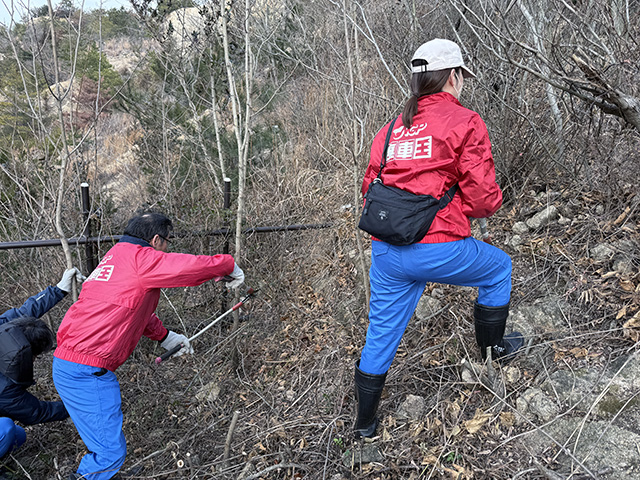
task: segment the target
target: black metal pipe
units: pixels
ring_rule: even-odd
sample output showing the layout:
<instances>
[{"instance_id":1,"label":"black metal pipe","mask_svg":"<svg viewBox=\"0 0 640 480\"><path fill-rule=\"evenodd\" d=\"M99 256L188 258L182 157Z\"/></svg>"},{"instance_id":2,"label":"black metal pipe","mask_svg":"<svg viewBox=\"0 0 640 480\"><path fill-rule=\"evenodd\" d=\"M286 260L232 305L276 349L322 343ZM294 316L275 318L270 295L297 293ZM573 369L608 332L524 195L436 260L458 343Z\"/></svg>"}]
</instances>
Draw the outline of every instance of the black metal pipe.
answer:
<instances>
[{"instance_id":1,"label":"black metal pipe","mask_svg":"<svg viewBox=\"0 0 640 480\"><path fill-rule=\"evenodd\" d=\"M90 238L92 235L90 210L89 183L81 183L82 211L85 225L83 234L85 238ZM97 267L97 259L93 242L86 242L85 246L86 266L86 271L90 273Z\"/></svg>"},{"instance_id":2,"label":"black metal pipe","mask_svg":"<svg viewBox=\"0 0 640 480\"><path fill-rule=\"evenodd\" d=\"M245 234L250 233L266 233L284 231L291 231L329 228L333 227L333 223L326 223L322 224L299 224L280 226L253 227L244 229L241 233ZM226 235L233 231L229 228L221 228L216 230L184 233L176 233L175 237L202 236L207 236Z\"/></svg>"},{"instance_id":3,"label":"black metal pipe","mask_svg":"<svg viewBox=\"0 0 640 480\"><path fill-rule=\"evenodd\" d=\"M23 241L9 242L0 242L0 250L4 250L24 248L53 247L62 245L61 239L48 239L46 240ZM122 235L117 235L115 236L91 237L76 237L67 239L68 245L83 245L89 243L98 243L102 242L109 243L109 242L113 243L118 242Z\"/></svg>"},{"instance_id":4,"label":"black metal pipe","mask_svg":"<svg viewBox=\"0 0 640 480\"><path fill-rule=\"evenodd\" d=\"M264 233L284 231L297 231L301 230L330 228L334 225L331 223L323 224L302 224L283 226L253 227L242 230L242 234L253 233ZM60 239L48 239L46 240L20 241L10 242L0 242L0 250L4 250L26 248L53 247L58 246L62 244ZM84 245L88 243L114 243L120 240L123 235L110 235L112 236L86 237L73 237L66 240L71 245ZM179 233L175 234L175 237L184 238L191 236L207 236L226 235L232 230L228 228L223 228L211 231Z\"/></svg>"},{"instance_id":5,"label":"black metal pipe","mask_svg":"<svg viewBox=\"0 0 640 480\"><path fill-rule=\"evenodd\" d=\"M245 229L241 232L244 234L249 233L263 233L283 231L293 231L315 229L321 229L333 227L333 223L325 223L323 224L297 224L285 226L254 227Z\"/></svg>"},{"instance_id":6,"label":"black metal pipe","mask_svg":"<svg viewBox=\"0 0 640 480\"><path fill-rule=\"evenodd\" d=\"M231 185L231 179L230 179L226 177L224 179L224 193L223 208L225 209L229 209L230 207Z\"/></svg>"},{"instance_id":7,"label":"black metal pipe","mask_svg":"<svg viewBox=\"0 0 640 480\"><path fill-rule=\"evenodd\" d=\"M231 201L230 203L231 193L231 180L228 178L224 178L224 200L223 207L224 211L225 219L229 218L229 212ZM226 238L223 247L223 254L229 254L229 242L228 238Z\"/></svg>"},{"instance_id":8,"label":"black metal pipe","mask_svg":"<svg viewBox=\"0 0 640 480\"><path fill-rule=\"evenodd\" d=\"M223 216L225 224L228 228L231 215L230 209L231 203L231 179L225 176L224 181L223 210ZM228 299L229 293L227 289L223 287L221 298L221 310L226 312L228 305ZM229 236L225 235L225 239L222 250L223 254L229 254L230 248Z\"/></svg>"}]
</instances>

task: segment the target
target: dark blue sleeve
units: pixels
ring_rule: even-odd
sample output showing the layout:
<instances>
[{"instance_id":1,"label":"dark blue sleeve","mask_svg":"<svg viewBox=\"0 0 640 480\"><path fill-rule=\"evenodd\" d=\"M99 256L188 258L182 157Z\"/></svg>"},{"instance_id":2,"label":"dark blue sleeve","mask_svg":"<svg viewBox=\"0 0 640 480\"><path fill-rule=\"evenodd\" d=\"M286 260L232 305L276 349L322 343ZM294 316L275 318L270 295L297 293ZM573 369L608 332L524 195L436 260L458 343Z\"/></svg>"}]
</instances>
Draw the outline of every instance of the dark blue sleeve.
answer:
<instances>
[{"instance_id":1,"label":"dark blue sleeve","mask_svg":"<svg viewBox=\"0 0 640 480\"><path fill-rule=\"evenodd\" d=\"M2 391L0 398L0 415L8 417L15 421L18 421L26 425L31 425L66 419L69 415L66 409L61 401L41 401L18 385L10 384Z\"/></svg>"},{"instance_id":2,"label":"dark blue sleeve","mask_svg":"<svg viewBox=\"0 0 640 480\"><path fill-rule=\"evenodd\" d=\"M8 310L0 316L0 324L19 318L26 317L32 317L39 318L46 313L58 303L66 294L56 286L50 286L41 292L29 298L21 307Z\"/></svg>"}]
</instances>

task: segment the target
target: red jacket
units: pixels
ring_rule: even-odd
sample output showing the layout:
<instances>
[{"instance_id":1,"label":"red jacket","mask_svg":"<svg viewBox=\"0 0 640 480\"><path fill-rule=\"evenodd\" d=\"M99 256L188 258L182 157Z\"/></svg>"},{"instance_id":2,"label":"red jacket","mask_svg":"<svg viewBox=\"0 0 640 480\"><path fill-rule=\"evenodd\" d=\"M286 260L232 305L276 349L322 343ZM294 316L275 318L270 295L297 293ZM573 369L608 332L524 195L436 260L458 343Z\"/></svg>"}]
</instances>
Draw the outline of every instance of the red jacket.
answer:
<instances>
[{"instance_id":1,"label":"red jacket","mask_svg":"<svg viewBox=\"0 0 640 480\"><path fill-rule=\"evenodd\" d=\"M57 347L53 355L64 360L114 371L128 358L143 335L153 340L162 340L167 334L167 330L154 312L157 306L161 288L196 286L214 278L230 274L234 268L234 259L230 255L200 256L176 253L166 253L153 249L148 243L133 237L123 236L119 243L109 250L98 266L84 283L79 298L66 313L57 333Z\"/></svg>"},{"instance_id":2,"label":"red jacket","mask_svg":"<svg viewBox=\"0 0 640 480\"><path fill-rule=\"evenodd\" d=\"M395 123L387 154L387 162L382 174L383 183L417 194L431 195L439 199L457 181L459 188L450 204L438 213L427 234L419 243L437 243L457 240L471 236L469 217L485 218L494 214L502 204L502 193L495 179L495 170L488 133L485 124L477 113L463 107L455 97L445 92L420 97L418 104L418 113L414 116L412 128L405 130L400 116ZM387 131L389 123L378 132L373 141L370 161L365 173L362 189L363 196L378 173Z\"/></svg>"}]
</instances>

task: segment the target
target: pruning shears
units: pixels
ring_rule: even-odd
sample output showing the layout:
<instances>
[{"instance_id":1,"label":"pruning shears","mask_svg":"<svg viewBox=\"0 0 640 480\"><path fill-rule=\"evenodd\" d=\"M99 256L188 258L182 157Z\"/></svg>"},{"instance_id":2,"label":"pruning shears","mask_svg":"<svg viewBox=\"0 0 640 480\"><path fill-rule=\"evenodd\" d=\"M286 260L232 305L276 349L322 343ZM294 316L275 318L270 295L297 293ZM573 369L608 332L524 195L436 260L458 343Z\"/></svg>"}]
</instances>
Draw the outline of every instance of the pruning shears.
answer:
<instances>
[{"instance_id":1,"label":"pruning shears","mask_svg":"<svg viewBox=\"0 0 640 480\"><path fill-rule=\"evenodd\" d=\"M190 343L201 335L225 317L239 308L258 291L250 288L247 291L245 296L236 304L194 335L188 339L189 343ZM179 344L164 353L160 356L156 358L155 363L158 364L166 360L183 348L185 345Z\"/></svg>"}]
</instances>

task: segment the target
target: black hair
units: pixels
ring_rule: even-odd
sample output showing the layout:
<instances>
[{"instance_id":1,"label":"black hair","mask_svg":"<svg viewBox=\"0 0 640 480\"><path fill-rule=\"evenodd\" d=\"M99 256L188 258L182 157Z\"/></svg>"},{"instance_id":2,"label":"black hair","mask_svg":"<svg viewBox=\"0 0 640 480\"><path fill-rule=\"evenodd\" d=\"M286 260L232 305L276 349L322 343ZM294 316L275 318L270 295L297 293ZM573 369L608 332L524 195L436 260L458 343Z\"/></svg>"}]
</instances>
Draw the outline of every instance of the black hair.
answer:
<instances>
[{"instance_id":1,"label":"black hair","mask_svg":"<svg viewBox=\"0 0 640 480\"><path fill-rule=\"evenodd\" d=\"M19 327L22 331L25 337L31 346L31 349L33 356L37 356L48 351L53 347L54 339L54 335L52 331L43 321L33 317L23 317L11 321L11 323Z\"/></svg>"},{"instance_id":2,"label":"black hair","mask_svg":"<svg viewBox=\"0 0 640 480\"><path fill-rule=\"evenodd\" d=\"M168 217L163 214L155 212L146 212L135 216L129 220L123 234L139 238L150 242L156 234L165 238L169 238L170 233L173 229L172 221Z\"/></svg>"},{"instance_id":3,"label":"black hair","mask_svg":"<svg viewBox=\"0 0 640 480\"><path fill-rule=\"evenodd\" d=\"M411 96L405 105L402 115L402 121L405 128L409 129L413 123L413 118L418 110L418 98L424 96L440 92L445 85L452 69L443 69L445 70L430 71L413 73L411 79ZM413 67L428 64L425 60L418 59L412 62ZM461 67L455 67L456 75L461 75L462 71Z\"/></svg>"}]
</instances>

